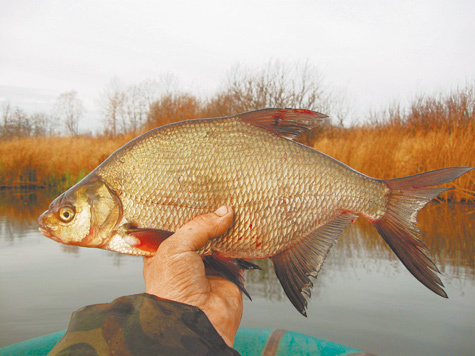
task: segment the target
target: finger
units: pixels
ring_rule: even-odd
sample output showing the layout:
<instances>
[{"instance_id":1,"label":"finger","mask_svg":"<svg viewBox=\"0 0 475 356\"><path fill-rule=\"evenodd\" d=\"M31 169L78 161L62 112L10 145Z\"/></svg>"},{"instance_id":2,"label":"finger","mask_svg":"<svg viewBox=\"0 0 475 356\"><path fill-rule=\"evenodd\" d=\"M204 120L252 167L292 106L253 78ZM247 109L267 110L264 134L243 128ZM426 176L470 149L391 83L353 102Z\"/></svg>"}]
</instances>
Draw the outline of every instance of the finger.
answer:
<instances>
[{"instance_id":1,"label":"finger","mask_svg":"<svg viewBox=\"0 0 475 356\"><path fill-rule=\"evenodd\" d=\"M213 213L199 215L184 225L171 236L162 243L160 247L161 252L166 251L167 254L176 254L191 251L196 251L205 245L209 239L217 237L225 233L231 225L233 220L233 212L231 207L226 206L222 206Z\"/></svg>"}]
</instances>

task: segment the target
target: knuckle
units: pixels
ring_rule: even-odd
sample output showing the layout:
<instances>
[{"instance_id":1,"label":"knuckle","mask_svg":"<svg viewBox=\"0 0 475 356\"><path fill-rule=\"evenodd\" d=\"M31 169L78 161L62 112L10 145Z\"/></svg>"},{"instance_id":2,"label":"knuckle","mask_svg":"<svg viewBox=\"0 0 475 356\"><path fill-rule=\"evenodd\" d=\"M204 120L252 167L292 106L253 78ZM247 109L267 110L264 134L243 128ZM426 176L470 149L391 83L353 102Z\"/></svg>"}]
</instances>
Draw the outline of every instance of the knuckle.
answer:
<instances>
[{"instance_id":1,"label":"knuckle","mask_svg":"<svg viewBox=\"0 0 475 356\"><path fill-rule=\"evenodd\" d=\"M206 227L210 224L215 220L211 214L207 214L203 215L200 215L191 221L191 223L194 223L200 227Z\"/></svg>"},{"instance_id":2,"label":"knuckle","mask_svg":"<svg viewBox=\"0 0 475 356\"><path fill-rule=\"evenodd\" d=\"M214 218L209 214L201 215L196 217L184 226L187 233L195 233L205 234L211 237L216 228L216 222Z\"/></svg>"}]
</instances>

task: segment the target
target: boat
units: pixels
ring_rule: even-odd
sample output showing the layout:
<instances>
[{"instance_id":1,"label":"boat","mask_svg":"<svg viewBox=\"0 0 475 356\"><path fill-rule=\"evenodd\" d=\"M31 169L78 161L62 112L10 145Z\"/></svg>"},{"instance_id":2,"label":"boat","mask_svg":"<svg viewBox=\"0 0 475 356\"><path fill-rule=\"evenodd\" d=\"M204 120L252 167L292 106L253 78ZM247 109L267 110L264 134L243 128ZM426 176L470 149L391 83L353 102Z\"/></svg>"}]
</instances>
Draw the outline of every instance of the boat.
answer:
<instances>
[{"instance_id":1,"label":"boat","mask_svg":"<svg viewBox=\"0 0 475 356\"><path fill-rule=\"evenodd\" d=\"M234 348L243 356L253 356L257 355L272 356L278 356L289 355L298 356L303 355L330 356L361 356L370 354L364 353L360 350L315 337L296 332L280 329L268 329L242 328L238 330L235 339ZM0 356L42 356L47 354L62 337L65 333L65 330L30 339L13 345L0 348Z\"/></svg>"}]
</instances>

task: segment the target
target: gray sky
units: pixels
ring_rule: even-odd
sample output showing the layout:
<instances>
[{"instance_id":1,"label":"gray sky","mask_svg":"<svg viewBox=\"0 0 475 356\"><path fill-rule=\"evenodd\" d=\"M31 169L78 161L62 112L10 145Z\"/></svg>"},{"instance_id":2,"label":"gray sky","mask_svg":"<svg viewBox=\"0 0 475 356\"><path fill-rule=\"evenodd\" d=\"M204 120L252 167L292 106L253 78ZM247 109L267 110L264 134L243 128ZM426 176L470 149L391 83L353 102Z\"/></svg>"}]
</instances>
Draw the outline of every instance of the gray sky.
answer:
<instances>
[{"instance_id":1,"label":"gray sky","mask_svg":"<svg viewBox=\"0 0 475 356\"><path fill-rule=\"evenodd\" d=\"M126 84L134 84L169 73L179 78L181 89L199 94L213 93L223 81L228 70L237 63L259 67L272 60L284 62L308 62L318 68L329 85L346 94L355 113L365 117L370 110L378 110L396 101L404 102L418 94L446 91L475 81L475 0L436 1L370 1L322 1L318 0L266 1L254 0L146 1L104 0L82 1L54 0L0 0L0 106L7 101L29 111L48 111L58 94L75 89L90 112L80 127L99 127L92 112L98 111L97 99L111 78L116 77Z\"/></svg>"}]
</instances>

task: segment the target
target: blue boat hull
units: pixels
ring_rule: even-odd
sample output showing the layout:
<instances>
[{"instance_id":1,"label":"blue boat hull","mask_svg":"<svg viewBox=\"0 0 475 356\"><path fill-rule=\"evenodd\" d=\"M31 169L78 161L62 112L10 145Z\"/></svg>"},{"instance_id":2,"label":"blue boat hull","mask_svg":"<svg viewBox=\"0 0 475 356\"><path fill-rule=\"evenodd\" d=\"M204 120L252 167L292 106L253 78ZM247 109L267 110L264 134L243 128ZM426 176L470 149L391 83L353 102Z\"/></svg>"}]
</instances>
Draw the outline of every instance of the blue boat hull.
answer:
<instances>
[{"instance_id":1,"label":"blue boat hull","mask_svg":"<svg viewBox=\"0 0 475 356\"><path fill-rule=\"evenodd\" d=\"M362 354L359 350L325 340L295 332L278 329L249 329L243 328L238 330L235 340L234 347L242 356L267 355L274 355L278 356L289 355L344 356ZM56 333L49 334L5 347L0 349L0 356L42 356L47 354L61 338L65 332L64 330Z\"/></svg>"}]
</instances>

